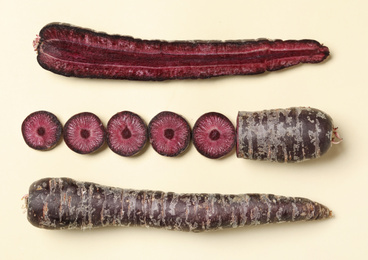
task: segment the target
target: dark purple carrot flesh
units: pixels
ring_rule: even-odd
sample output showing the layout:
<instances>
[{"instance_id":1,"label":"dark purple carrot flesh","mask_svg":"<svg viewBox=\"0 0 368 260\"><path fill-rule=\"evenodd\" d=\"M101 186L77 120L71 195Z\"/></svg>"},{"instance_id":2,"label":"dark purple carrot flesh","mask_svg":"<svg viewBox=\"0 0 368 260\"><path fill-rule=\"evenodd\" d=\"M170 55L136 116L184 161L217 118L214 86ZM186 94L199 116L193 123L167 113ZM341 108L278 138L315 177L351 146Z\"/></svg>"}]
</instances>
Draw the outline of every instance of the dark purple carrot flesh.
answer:
<instances>
[{"instance_id":1,"label":"dark purple carrot flesh","mask_svg":"<svg viewBox=\"0 0 368 260\"><path fill-rule=\"evenodd\" d=\"M205 78L227 75L245 75L258 74L268 71L275 71L302 63L318 63L329 57L329 49L314 40L264 40L210 41L178 41L142 40L126 36L112 35L91 30L60 23L50 23L43 28L34 42L34 46L38 53L37 59L40 65L45 69L60 75L86 78L127 79L134 80L151 80L155 81L172 79Z\"/></svg>"},{"instance_id":2,"label":"dark purple carrot flesh","mask_svg":"<svg viewBox=\"0 0 368 260\"><path fill-rule=\"evenodd\" d=\"M220 158L228 154L232 151L235 146L236 140L236 134L235 129L231 121L227 117L222 114L215 112L210 112L201 116L196 122L193 128L193 143L199 153L210 159L215 159Z\"/></svg>"},{"instance_id":3,"label":"dark purple carrot flesh","mask_svg":"<svg viewBox=\"0 0 368 260\"><path fill-rule=\"evenodd\" d=\"M145 145L148 139L148 134L146 125L139 115L129 111L123 111L114 115L109 121L106 128L107 136L107 143L110 149L114 152L122 156L128 157L135 155L141 151Z\"/></svg>"},{"instance_id":4,"label":"dark purple carrot flesh","mask_svg":"<svg viewBox=\"0 0 368 260\"><path fill-rule=\"evenodd\" d=\"M26 117L22 124L21 128L23 137L27 145L32 148L38 150L49 150L55 147L61 138L63 128L60 122L57 117L53 114L49 112L45 111L38 111L32 113Z\"/></svg>"},{"instance_id":5,"label":"dark purple carrot flesh","mask_svg":"<svg viewBox=\"0 0 368 260\"><path fill-rule=\"evenodd\" d=\"M161 155L171 157L177 156L185 151L189 145L191 138L191 130L189 125L187 121L181 116L173 112L169 111L163 111L158 114L153 118L151 120L148 126L148 130L149 138L151 144L154 150Z\"/></svg>"},{"instance_id":6,"label":"dark purple carrot flesh","mask_svg":"<svg viewBox=\"0 0 368 260\"><path fill-rule=\"evenodd\" d=\"M327 152L333 143L337 143L342 140L337 133L330 116L323 112L317 109L304 107L292 107L294 108L266 110L255 112L248 112L242 111L238 113L236 130L237 132L237 146L236 150L238 158L284 162L299 162L314 158L318 158Z\"/></svg>"},{"instance_id":7,"label":"dark purple carrot flesh","mask_svg":"<svg viewBox=\"0 0 368 260\"><path fill-rule=\"evenodd\" d=\"M88 112L84 112L75 115L70 118L66 123L64 127L64 140L68 147L75 152L81 154L89 154L94 152L98 150L105 142L106 138L106 134L105 129L101 121L95 114Z\"/></svg>"},{"instance_id":8,"label":"dark purple carrot flesh","mask_svg":"<svg viewBox=\"0 0 368 260\"><path fill-rule=\"evenodd\" d=\"M230 195L198 193L194 194L180 194L169 192L125 189L110 187L88 182L80 182L67 178L46 178L34 182L29 189L29 193L26 197L27 216L30 223L39 228L50 229L83 229L107 226L137 226L161 228L172 230L197 232L241 227L251 225L323 219L329 218L332 212L323 205L305 198L278 196L270 194L252 194Z\"/></svg>"}]
</instances>

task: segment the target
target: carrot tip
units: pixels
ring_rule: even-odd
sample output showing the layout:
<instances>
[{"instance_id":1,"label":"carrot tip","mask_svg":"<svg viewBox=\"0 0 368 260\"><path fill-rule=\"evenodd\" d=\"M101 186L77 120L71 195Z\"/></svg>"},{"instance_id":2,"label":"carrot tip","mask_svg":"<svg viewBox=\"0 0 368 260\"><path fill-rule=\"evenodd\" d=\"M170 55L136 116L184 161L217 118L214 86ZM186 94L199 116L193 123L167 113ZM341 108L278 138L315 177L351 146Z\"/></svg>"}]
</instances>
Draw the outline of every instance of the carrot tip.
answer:
<instances>
[{"instance_id":1,"label":"carrot tip","mask_svg":"<svg viewBox=\"0 0 368 260\"><path fill-rule=\"evenodd\" d=\"M21 199L21 200L24 200L24 203L22 204L21 209L23 209L23 213L25 213L28 207L28 200L29 194L24 195Z\"/></svg>"},{"instance_id":2,"label":"carrot tip","mask_svg":"<svg viewBox=\"0 0 368 260\"><path fill-rule=\"evenodd\" d=\"M331 142L333 144L338 144L342 142L343 140L343 139L339 134L337 131L338 129L338 127L334 128L333 129L333 130Z\"/></svg>"},{"instance_id":3,"label":"carrot tip","mask_svg":"<svg viewBox=\"0 0 368 260\"><path fill-rule=\"evenodd\" d=\"M41 37L38 35L37 34L35 40L33 40L33 45L34 51L37 51L40 41Z\"/></svg>"}]
</instances>

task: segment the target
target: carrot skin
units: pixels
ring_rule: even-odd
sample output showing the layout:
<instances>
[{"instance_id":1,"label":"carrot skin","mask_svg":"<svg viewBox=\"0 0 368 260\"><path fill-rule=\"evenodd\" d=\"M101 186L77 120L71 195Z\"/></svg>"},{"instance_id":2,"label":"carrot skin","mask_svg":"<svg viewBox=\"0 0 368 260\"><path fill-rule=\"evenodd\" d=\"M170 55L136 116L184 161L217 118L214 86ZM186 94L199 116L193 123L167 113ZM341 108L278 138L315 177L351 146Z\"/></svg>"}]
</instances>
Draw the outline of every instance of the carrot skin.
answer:
<instances>
[{"instance_id":1,"label":"carrot skin","mask_svg":"<svg viewBox=\"0 0 368 260\"><path fill-rule=\"evenodd\" d=\"M162 228L170 230L189 231L198 232L262 224L308 220L324 219L331 216L331 211L323 205L305 198L278 196L270 194L252 194L230 195L200 193L196 194L179 194L171 192L125 189L110 187L88 182L79 182L69 178L46 178L34 182L30 187L27 202L27 213L29 222L36 227L47 229L84 229L108 226L140 226Z\"/></svg>"},{"instance_id":2,"label":"carrot skin","mask_svg":"<svg viewBox=\"0 0 368 260\"><path fill-rule=\"evenodd\" d=\"M238 112L236 129L237 135L237 144L236 153L238 158L283 162L299 162L320 157L328 151L332 145L336 132L336 128L334 128L332 119L329 115L322 111L314 108L304 107L293 107L285 109L275 109L252 112L242 111Z\"/></svg>"},{"instance_id":3,"label":"carrot skin","mask_svg":"<svg viewBox=\"0 0 368 260\"><path fill-rule=\"evenodd\" d=\"M179 41L143 40L127 36L111 35L62 23L52 23L43 27L34 43L34 47L38 54L37 59L41 67L60 75L87 78L121 79L150 81L157 81L177 79L192 79L205 78L228 75L249 75L278 70L302 63L320 63L329 56L329 49L315 40L268 40L264 39L254 40L210 41Z\"/></svg>"}]
</instances>

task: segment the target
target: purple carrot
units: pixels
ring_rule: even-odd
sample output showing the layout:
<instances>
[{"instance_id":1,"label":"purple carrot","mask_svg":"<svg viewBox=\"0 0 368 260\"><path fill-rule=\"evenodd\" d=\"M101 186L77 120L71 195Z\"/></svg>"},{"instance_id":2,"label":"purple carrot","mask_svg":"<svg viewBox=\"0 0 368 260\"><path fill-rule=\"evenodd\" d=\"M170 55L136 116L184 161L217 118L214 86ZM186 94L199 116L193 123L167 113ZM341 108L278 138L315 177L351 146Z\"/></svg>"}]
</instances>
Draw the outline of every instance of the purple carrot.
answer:
<instances>
[{"instance_id":1,"label":"purple carrot","mask_svg":"<svg viewBox=\"0 0 368 260\"><path fill-rule=\"evenodd\" d=\"M254 40L210 41L179 41L145 40L133 38L128 36L112 35L61 23L50 23L43 28L34 42L34 47L38 54L37 60L42 67L57 74L85 78L125 79L134 80L148 80L157 81L173 79L204 78L227 75L245 75L258 74L268 71L275 71L302 63L318 63L329 57L329 49L315 40L268 40L264 39Z\"/></svg>"},{"instance_id":2,"label":"purple carrot","mask_svg":"<svg viewBox=\"0 0 368 260\"><path fill-rule=\"evenodd\" d=\"M58 118L52 113L47 111L41 110L32 113L26 117L22 124L21 128L23 137L27 145L32 148L38 150L45 151L53 149L59 142L61 138L63 130L63 127Z\"/></svg>"},{"instance_id":3,"label":"purple carrot","mask_svg":"<svg viewBox=\"0 0 368 260\"><path fill-rule=\"evenodd\" d=\"M327 152L333 143L339 143L342 139L337 132L337 128L334 127L332 118L327 114L315 108L299 107L294 107L285 109L276 109L253 112L240 111L238 114L236 130L237 134L237 144L236 152L238 158L284 162L299 162L320 157Z\"/></svg>"},{"instance_id":4,"label":"purple carrot","mask_svg":"<svg viewBox=\"0 0 368 260\"><path fill-rule=\"evenodd\" d=\"M211 194L181 194L159 191L123 189L105 186L88 182L80 182L67 178L46 178L34 182L30 187L26 202L28 218L29 222L38 228L53 229L82 229L106 226L138 226L162 228L172 230L197 232L241 227L249 225L323 219L331 217L331 211L326 207L318 203L304 198L279 196L268 194L251 194L233 195Z\"/></svg>"}]
</instances>

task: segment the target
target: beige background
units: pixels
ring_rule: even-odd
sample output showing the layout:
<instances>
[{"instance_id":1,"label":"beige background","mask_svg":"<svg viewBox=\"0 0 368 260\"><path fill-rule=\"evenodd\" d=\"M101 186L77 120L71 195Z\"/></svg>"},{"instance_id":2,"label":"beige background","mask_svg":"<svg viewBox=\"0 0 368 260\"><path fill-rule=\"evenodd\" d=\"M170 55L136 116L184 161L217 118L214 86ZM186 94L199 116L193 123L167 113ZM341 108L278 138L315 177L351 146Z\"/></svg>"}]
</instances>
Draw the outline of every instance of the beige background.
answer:
<instances>
[{"instance_id":1,"label":"beige background","mask_svg":"<svg viewBox=\"0 0 368 260\"><path fill-rule=\"evenodd\" d=\"M169 0L153 1L65 1L8 1L1 9L1 85L1 136L0 140L1 176L1 228L0 259L268 259L361 259L368 254L367 243L368 228L367 189L367 60L367 1L232 1ZM107 149L93 155L80 155L73 152L62 142L51 152L39 152L28 148L22 138L20 128L23 119L32 112L43 109L55 113L63 124L74 114L85 111L94 112L106 124L110 117L118 111L130 110L139 114L147 123L155 115L164 110L171 110L184 116L192 126L201 114L211 111L218 111L228 116L234 124L238 110L252 111L291 106L311 106L321 109L332 116L344 139L343 143L333 147L328 154L318 160L297 164L280 164L237 159L234 152L228 157L221 160L210 160L200 155L192 145L186 154L178 158L166 158L159 155L149 146L142 155L135 158L122 158ZM327 205L334 211L335 217L326 221L272 225L198 234L141 228L110 228L88 231L47 231L36 228L29 224L23 211L21 199L33 181L48 176L64 176L118 187L184 192L206 192L237 193L254 192L307 197ZM43 26L50 22L65 22L110 33L127 35L148 39L183 40L187 39L218 40L265 38L296 39L310 38L318 40L330 48L331 56L326 62L316 65L303 65L282 71L255 76L224 77L215 79L160 82L141 82L77 79L58 76L42 69L37 63L32 41Z\"/></svg>"}]
</instances>

